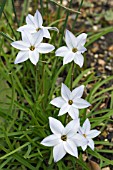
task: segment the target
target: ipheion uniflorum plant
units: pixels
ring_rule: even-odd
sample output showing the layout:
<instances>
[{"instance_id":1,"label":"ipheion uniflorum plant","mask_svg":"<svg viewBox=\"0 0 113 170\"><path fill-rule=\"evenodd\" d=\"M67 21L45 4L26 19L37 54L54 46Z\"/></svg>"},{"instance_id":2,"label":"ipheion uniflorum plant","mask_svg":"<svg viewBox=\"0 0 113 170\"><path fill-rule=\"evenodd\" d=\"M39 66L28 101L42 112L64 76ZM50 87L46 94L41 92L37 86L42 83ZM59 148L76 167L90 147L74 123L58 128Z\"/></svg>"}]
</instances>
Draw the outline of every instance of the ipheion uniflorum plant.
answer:
<instances>
[{"instance_id":1,"label":"ipheion uniflorum plant","mask_svg":"<svg viewBox=\"0 0 113 170\"><path fill-rule=\"evenodd\" d=\"M85 86L81 85L77 87L72 90L72 85L70 89L62 82L61 88L61 96L54 98L49 103L59 108L60 108L58 115L59 116L65 115L65 123L66 123L65 127L60 121L53 117L49 117L49 126L53 134L46 137L42 139L41 144L49 147L53 147L53 157L55 162L57 162L63 158L67 153L77 158L79 157L78 152L78 147L80 147L84 150L89 146L94 151L94 142L92 139L100 134L100 131L96 130L91 130L89 118L85 120L82 126L80 126L81 120L79 117L79 109L83 109L92 105L87 101L82 98ZM42 42L44 38L51 38L49 30L54 30L58 32L58 29L55 27L43 27L43 20L41 15L38 9L33 17L30 13L26 18L26 25L20 27L18 30L21 34L22 40L12 42L11 45L17 49L20 50L15 60L15 64L21 63L29 59L32 64L36 65L39 61L39 54L46 54L53 51L55 48L52 44ZM75 37L76 36L67 29L65 32L65 38L66 46L59 47L55 52L55 56L58 57L58 56L63 58L63 65L70 63L76 64L80 67L82 67L84 63L84 58L83 53L87 50L84 46L86 42L87 34L83 33ZM73 79L69 80L72 81Z\"/></svg>"}]
</instances>

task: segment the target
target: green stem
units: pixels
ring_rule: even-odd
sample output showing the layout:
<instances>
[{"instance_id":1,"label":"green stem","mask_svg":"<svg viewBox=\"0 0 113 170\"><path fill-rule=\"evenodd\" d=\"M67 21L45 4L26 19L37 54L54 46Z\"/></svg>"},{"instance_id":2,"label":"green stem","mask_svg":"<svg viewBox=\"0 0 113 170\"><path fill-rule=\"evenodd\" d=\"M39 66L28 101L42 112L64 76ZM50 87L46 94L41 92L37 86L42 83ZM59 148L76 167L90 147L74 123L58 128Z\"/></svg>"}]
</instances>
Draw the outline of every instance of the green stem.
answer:
<instances>
[{"instance_id":1,"label":"green stem","mask_svg":"<svg viewBox=\"0 0 113 170\"><path fill-rule=\"evenodd\" d=\"M64 33L67 23L69 15L69 11L68 10L65 21L61 34L61 36L59 44L61 46L64 34ZM70 9L72 2L72 0L70 0L69 7Z\"/></svg>"},{"instance_id":2,"label":"green stem","mask_svg":"<svg viewBox=\"0 0 113 170\"><path fill-rule=\"evenodd\" d=\"M80 13L78 13L77 13L74 21L72 27L72 32L75 26L75 24L77 20ZM84 0L81 0L81 2L79 6L78 11L80 12L80 10L82 6Z\"/></svg>"},{"instance_id":3,"label":"green stem","mask_svg":"<svg viewBox=\"0 0 113 170\"><path fill-rule=\"evenodd\" d=\"M72 92L73 87L73 83L74 75L74 65L75 65L73 60L72 64L72 68L71 79L70 88Z\"/></svg>"},{"instance_id":4,"label":"green stem","mask_svg":"<svg viewBox=\"0 0 113 170\"><path fill-rule=\"evenodd\" d=\"M37 80L38 82L37 77L37 64L35 67L36 76L35 74L35 86L36 98L36 102L37 100Z\"/></svg>"},{"instance_id":5,"label":"green stem","mask_svg":"<svg viewBox=\"0 0 113 170\"><path fill-rule=\"evenodd\" d=\"M4 11L3 13L5 18L12 32L12 33L16 39L17 41L17 38L11 25L9 22L9 21Z\"/></svg>"},{"instance_id":6,"label":"green stem","mask_svg":"<svg viewBox=\"0 0 113 170\"><path fill-rule=\"evenodd\" d=\"M15 7L14 0L12 0L12 4L14 13L15 15L15 19L17 23L17 24L19 28L19 23L16 12Z\"/></svg>"}]
</instances>

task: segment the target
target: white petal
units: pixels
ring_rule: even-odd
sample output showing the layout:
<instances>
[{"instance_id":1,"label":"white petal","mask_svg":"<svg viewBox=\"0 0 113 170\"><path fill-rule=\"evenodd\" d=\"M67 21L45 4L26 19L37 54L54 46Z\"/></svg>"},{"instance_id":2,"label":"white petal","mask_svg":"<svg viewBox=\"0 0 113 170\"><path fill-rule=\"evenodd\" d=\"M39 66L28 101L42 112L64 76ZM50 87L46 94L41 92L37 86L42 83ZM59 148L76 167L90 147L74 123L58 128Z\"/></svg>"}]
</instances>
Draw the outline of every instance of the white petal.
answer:
<instances>
[{"instance_id":1,"label":"white petal","mask_svg":"<svg viewBox=\"0 0 113 170\"><path fill-rule=\"evenodd\" d=\"M82 54L80 53L75 53L74 60L75 63L81 67L82 67L84 62L84 58Z\"/></svg>"},{"instance_id":2,"label":"white petal","mask_svg":"<svg viewBox=\"0 0 113 170\"><path fill-rule=\"evenodd\" d=\"M26 17L26 23L29 25L31 25L35 27L35 23L34 18L31 14L27 14L29 15Z\"/></svg>"},{"instance_id":3,"label":"white petal","mask_svg":"<svg viewBox=\"0 0 113 170\"><path fill-rule=\"evenodd\" d=\"M32 25L25 25L20 27L16 30L20 32L25 31L32 33L36 32L36 28Z\"/></svg>"},{"instance_id":4,"label":"white petal","mask_svg":"<svg viewBox=\"0 0 113 170\"><path fill-rule=\"evenodd\" d=\"M16 42L12 42L11 45L15 48L20 49L18 50L23 50L24 51L29 50L28 46L29 48L29 44L22 41L14 41Z\"/></svg>"},{"instance_id":5,"label":"white petal","mask_svg":"<svg viewBox=\"0 0 113 170\"><path fill-rule=\"evenodd\" d=\"M45 28L44 27L42 28L43 32L43 37L50 39L51 39L51 37L49 31Z\"/></svg>"},{"instance_id":6,"label":"white petal","mask_svg":"<svg viewBox=\"0 0 113 170\"><path fill-rule=\"evenodd\" d=\"M71 92L68 87L64 84L62 82L61 93L62 97L67 101L69 101L70 100Z\"/></svg>"},{"instance_id":7,"label":"white petal","mask_svg":"<svg viewBox=\"0 0 113 170\"><path fill-rule=\"evenodd\" d=\"M49 123L51 131L55 134L62 134L62 132L64 129L64 127L60 121L54 118L50 117L49 118Z\"/></svg>"},{"instance_id":8,"label":"white petal","mask_svg":"<svg viewBox=\"0 0 113 170\"><path fill-rule=\"evenodd\" d=\"M61 108L59 112L58 116L60 116L68 112L70 108L70 105L67 103L65 103Z\"/></svg>"},{"instance_id":9,"label":"white petal","mask_svg":"<svg viewBox=\"0 0 113 170\"><path fill-rule=\"evenodd\" d=\"M40 43L37 48L40 54L41 53L43 54L48 53L54 50L56 48L52 45L47 43Z\"/></svg>"},{"instance_id":10,"label":"white petal","mask_svg":"<svg viewBox=\"0 0 113 170\"><path fill-rule=\"evenodd\" d=\"M29 52L27 51L20 51L17 56L15 60L14 64L16 64L26 61L29 57Z\"/></svg>"},{"instance_id":11,"label":"white petal","mask_svg":"<svg viewBox=\"0 0 113 170\"><path fill-rule=\"evenodd\" d=\"M33 45L33 37L30 33L26 31L22 31L21 34L22 36L22 40L27 44L29 44L29 47Z\"/></svg>"},{"instance_id":12,"label":"white petal","mask_svg":"<svg viewBox=\"0 0 113 170\"><path fill-rule=\"evenodd\" d=\"M85 134L86 134L90 131L90 127L91 128L89 119L87 118L83 124L83 127L82 128Z\"/></svg>"},{"instance_id":13,"label":"white petal","mask_svg":"<svg viewBox=\"0 0 113 170\"><path fill-rule=\"evenodd\" d=\"M54 145L53 152L54 162L57 162L65 156L66 152L64 148L62 143L59 144L55 146Z\"/></svg>"},{"instance_id":14,"label":"white petal","mask_svg":"<svg viewBox=\"0 0 113 170\"><path fill-rule=\"evenodd\" d=\"M87 132L87 137L90 138L94 138L100 134L101 132L97 130L89 130L91 131Z\"/></svg>"},{"instance_id":15,"label":"white petal","mask_svg":"<svg viewBox=\"0 0 113 170\"><path fill-rule=\"evenodd\" d=\"M42 26L43 22L42 16L41 15L39 11L37 10L34 16L34 20L37 27L38 28L40 28Z\"/></svg>"},{"instance_id":16,"label":"white petal","mask_svg":"<svg viewBox=\"0 0 113 170\"><path fill-rule=\"evenodd\" d=\"M78 131L80 135L82 135L86 133L86 130L83 128L81 127L80 126Z\"/></svg>"},{"instance_id":17,"label":"white petal","mask_svg":"<svg viewBox=\"0 0 113 170\"><path fill-rule=\"evenodd\" d=\"M57 136L53 134L54 135L51 135L45 138L41 141L41 144L45 146L54 146L60 143L61 141L60 137L59 139L58 137L59 136Z\"/></svg>"},{"instance_id":18,"label":"white petal","mask_svg":"<svg viewBox=\"0 0 113 170\"><path fill-rule=\"evenodd\" d=\"M59 108L60 108L64 105L65 101L62 97L58 97L54 99L49 103L51 104Z\"/></svg>"},{"instance_id":19,"label":"white petal","mask_svg":"<svg viewBox=\"0 0 113 170\"><path fill-rule=\"evenodd\" d=\"M87 145L83 145L85 146L82 146L82 150L85 151L87 147Z\"/></svg>"},{"instance_id":20,"label":"white petal","mask_svg":"<svg viewBox=\"0 0 113 170\"><path fill-rule=\"evenodd\" d=\"M66 64L69 63L74 60L75 56L74 58L75 54L72 52L67 52L65 56L64 55L63 64L64 65Z\"/></svg>"},{"instance_id":21,"label":"white petal","mask_svg":"<svg viewBox=\"0 0 113 170\"><path fill-rule=\"evenodd\" d=\"M75 48L77 45L77 38L73 35L75 34L73 34L68 30L66 30L65 36L65 40L67 45L70 49Z\"/></svg>"},{"instance_id":22,"label":"white petal","mask_svg":"<svg viewBox=\"0 0 113 170\"><path fill-rule=\"evenodd\" d=\"M55 53L56 56L59 56L64 57L69 51L69 49L65 46L61 46L63 47L58 48Z\"/></svg>"},{"instance_id":23,"label":"white petal","mask_svg":"<svg viewBox=\"0 0 113 170\"><path fill-rule=\"evenodd\" d=\"M80 53L83 53L88 50L83 46L80 46L77 48Z\"/></svg>"},{"instance_id":24,"label":"white petal","mask_svg":"<svg viewBox=\"0 0 113 170\"><path fill-rule=\"evenodd\" d=\"M78 118L77 120L73 120L68 123L63 131L63 134L67 134L67 137L70 138L76 134L80 126L80 121Z\"/></svg>"},{"instance_id":25,"label":"white petal","mask_svg":"<svg viewBox=\"0 0 113 170\"><path fill-rule=\"evenodd\" d=\"M72 101L74 102L73 105L73 106L79 109L86 108L90 106L91 106L90 103L85 100L81 98L78 98Z\"/></svg>"},{"instance_id":26,"label":"white petal","mask_svg":"<svg viewBox=\"0 0 113 170\"><path fill-rule=\"evenodd\" d=\"M89 139L88 147L89 146L93 151L94 149L94 141L91 139Z\"/></svg>"},{"instance_id":27,"label":"white petal","mask_svg":"<svg viewBox=\"0 0 113 170\"><path fill-rule=\"evenodd\" d=\"M33 34L33 45L36 47L40 44L43 39L43 32L44 31L40 30L39 31Z\"/></svg>"},{"instance_id":28,"label":"white petal","mask_svg":"<svg viewBox=\"0 0 113 170\"><path fill-rule=\"evenodd\" d=\"M85 33L83 33L78 36L77 37L77 45L82 45L83 46L86 42L87 34Z\"/></svg>"},{"instance_id":29,"label":"white petal","mask_svg":"<svg viewBox=\"0 0 113 170\"><path fill-rule=\"evenodd\" d=\"M45 27L46 29L53 30L59 32L59 30L55 27Z\"/></svg>"},{"instance_id":30,"label":"white petal","mask_svg":"<svg viewBox=\"0 0 113 170\"><path fill-rule=\"evenodd\" d=\"M35 65L36 65L39 59L39 52L38 54L37 50L33 50L35 51L29 51L29 58L31 62Z\"/></svg>"},{"instance_id":31,"label":"white petal","mask_svg":"<svg viewBox=\"0 0 113 170\"><path fill-rule=\"evenodd\" d=\"M87 145L87 141L88 142L86 138L83 137L83 135L77 134L74 136L72 137L74 138L72 138L76 145L77 146L82 146Z\"/></svg>"},{"instance_id":32,"label":"white petal","mask_svg":"<svg viewBox=\"0 0 113 170\"><path fill-rule=\"evenodd\" d=\"M79 110L76 108L72 106L71 106L68 112L69 114L72 118L73 119L78 119L79 115Z\"/></svg>"},{"instance_id":33,"label":"white petal","mask_svg":"<svg viewBox=\"0 0 113 170\"><path fill-rule=\"evenodd\" d=\"M78 87L73 90L71 96L72 96L72 100L76 98L81 98L83 94L84 89L84 85L82 85Z\"/></svg>"},{"instance_id":34,"label":"white petal","mask_svg":"<svg viewBox=\"0 0 113 170\"><path fill-rule=\"evenodd\" d=\"M64 147L67 153L69 153L69 154L78 158L78 152L76 144L71 140L69 139L68 138L66 142L63 142Z\"/></svg>"}]
</instances>

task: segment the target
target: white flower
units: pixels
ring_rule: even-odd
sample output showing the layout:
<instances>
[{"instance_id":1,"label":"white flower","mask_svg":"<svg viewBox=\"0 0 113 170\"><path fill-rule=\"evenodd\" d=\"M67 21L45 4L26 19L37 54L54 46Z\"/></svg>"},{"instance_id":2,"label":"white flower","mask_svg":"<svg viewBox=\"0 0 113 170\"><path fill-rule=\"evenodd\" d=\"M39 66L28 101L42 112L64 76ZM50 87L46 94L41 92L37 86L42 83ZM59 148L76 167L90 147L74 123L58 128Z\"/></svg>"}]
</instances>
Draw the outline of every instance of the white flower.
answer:
<instances>
[{"instance_id":1,"label":"white flower","mask_svg":"<svg viewBox=\"0 0 113 170\"><path fill-rule=\"evenodd\" d=\"M97 130L90 130L91 126L90 128L90 123L89 119L86 119L84 123L83 122L83 126L79 128L79 134L82 135L83 135L84 139L85 139L87 140L87 144L83 146L82 145L82 149L85 150L87 147L88 145L93 151L94 149L94 141L91 139L94 138L100 134L101 132Z\"/></svg>"},{"instance_id":2,"label":"white flower","mask_svg":"<svg viewBox=\"0 0 113 170\"><path fill-rule=\"evenodd\" d=\"M57 31L59 30L55 27L46 27L42 26L43 22L42 16L41 15L39 11L37 10L34 16L33 16L30 14L28 14L27 18L26 16L26 21L27 25L22 26L16 31L21 31L19 32L23 31L27 31L31 33L36 33L40 31L41 29L43 33L43 37L51 39L50 38L50 34L48 30L53 30Z\"/></svg>"},{"instance_id":3,"label":"white flower","mask_svg":"<svg viewBox=\"0 0 113 170\"><path fill-rule=\"evenodd\" d=\"M64 57L63 60L63 65L69 63L70 63L73 59L75 63L81 67L82 67L84 62L84 58L82 54L83 53L87 50L86 49L84 46L85 42L86 42L87 34L83 33L81 34L77 37L73 36L75 35L73 34L68 30L66 30L65 37L66 45L68 46L63 46L57 49L56 52L56 56L59 56Z\"/></svg>"},{"instance_id":4,"label":"white flower","mask_svg":"<svg viewBox=\"0 0 113 170\"><path fill-rule=\"evenodd\" d=\"M68 87L64 84L62 83L61 91L61 95L63 96L59 97L58 97L52 100L50 103L55 106L59 108L61 108L59 112L59 115L57 116L60 116L68 112L69 114L72 118L73 119L77 119L79 115L79 111L78 109L86 108L90 106L90 103L81 98L81 97L83 94L84 89L84 85L80 85L82 86L76 88L71 92Z\"/></svg>"},{"instance_id":5,"label":"white flower","mask_svg":"<svg viewBox=\"0 0 113 170\"><path fill-rule=\"evenodd\" d=\"M41 143L42 144L46 146L53 146L53 153L54 161L56 162L63 158L64 157L66 153L68 153L73 156L78 158L78 153L77 146L82 146L86 144L86 140L84 140L83 136L82 136L78 134L77 133L78 130L80 125L79 123L79 119L75 120L73 120L67 124L65 128L64 127L60 121L54 118L50 117L49 118L49 122L50 128L53 133L53 134L43 139Z\"/></svg>"},{"instance_id":6,"label":"white flower","mask_svg":"<svg viewBox=\"0 0 113 170\"><path fill-rule=\"evenodd\" d=\"M30 59L31 62L35 65L36 65L39 59L39 53L40 53L44 54L52 51L53 49L54 51L54 46L47 43L41 43L41 42L43 38L43 34L41 30L40 32L36 33L38 34L34 36L29 33L25 32L22 32L22 40L20 41L16 41L11 43L12 46L20 50L20 51L17 56L15 62L14 62L15 64L23 62L29 59Z\"/></svg>"}]
</instances>

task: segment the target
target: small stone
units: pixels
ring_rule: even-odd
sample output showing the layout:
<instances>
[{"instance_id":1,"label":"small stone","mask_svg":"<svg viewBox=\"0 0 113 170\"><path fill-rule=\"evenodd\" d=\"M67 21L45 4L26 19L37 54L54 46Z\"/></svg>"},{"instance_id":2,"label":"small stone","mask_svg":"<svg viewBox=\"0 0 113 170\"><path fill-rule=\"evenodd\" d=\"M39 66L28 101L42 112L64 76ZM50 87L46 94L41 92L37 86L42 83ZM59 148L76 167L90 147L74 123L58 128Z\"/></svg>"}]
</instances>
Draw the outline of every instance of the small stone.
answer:
<instances>
[{"instance_id":1,"label":"small stone","mask_svg":"<svg viewBox=\"0 0 113 170\"><path fill-rule=\"evenodd\" d=\"M104 66L105 65L105 61L101 59L99 59L98 62L101 66Z\"/></svg>"},{"instance_id":2,"label":"small stone","mask_svg":"<svg viewBox=\"0 0 113 170\"><path fill-rule=\"evenodd\" d=\"M104 167L106 168L102 168L102 170L110 170L110 168L108 167Z\"/></svg>"}]
</instances>

